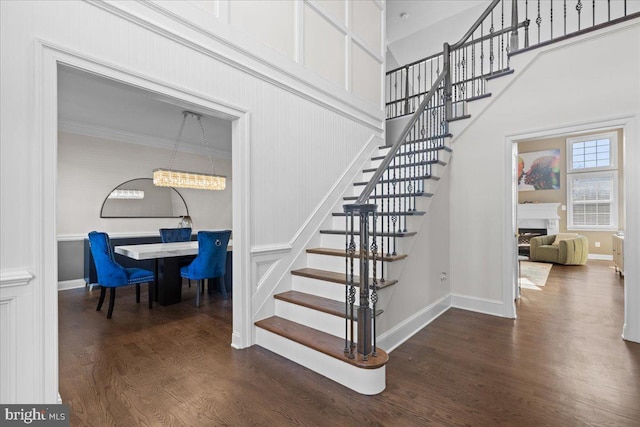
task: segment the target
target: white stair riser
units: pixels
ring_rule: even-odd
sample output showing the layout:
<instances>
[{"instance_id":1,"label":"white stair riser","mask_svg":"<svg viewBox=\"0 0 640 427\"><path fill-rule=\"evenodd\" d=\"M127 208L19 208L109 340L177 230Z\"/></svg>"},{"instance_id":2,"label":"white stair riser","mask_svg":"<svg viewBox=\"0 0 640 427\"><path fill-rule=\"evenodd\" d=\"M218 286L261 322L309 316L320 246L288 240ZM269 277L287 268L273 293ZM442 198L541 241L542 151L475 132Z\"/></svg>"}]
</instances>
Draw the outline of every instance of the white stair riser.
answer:
<instances>
[{"instance_id":1,"label":"white stair riser","mask_svg":"<svg viewBox=\"0 0 640 427\"><path fill-rule=\"evenodd\" d=\"M387 239L386 237L382 238L378 237L377 242L380 251L384 247L384 253L389 253L395 249L395 254L403 254L407 253L403 249L403 245L406 245L408 241L413 236L408 236L404 237L399 237L395 238L395 248L394 245L394 238ZM341 234L323 234L321 236L321 247L334 248L345 248L345 236ZM356 247L359 247L359 238L357 234L355 240ZM384 242L382 242L383 238Z\"/></svg>"},{"instance_id":2,"label":"white stair riser","mask_svg":"<svg viewBox=\"0 0 640 427\"><path fill-rule=\"evenodd\" d=\"M313 309L276 299L275 310L275 315L335 336L340 338L344 338L345 328L345 319Z\"/></svg>"},{"instance_id":3,"label":"white stair riser","mask_svg":"<svg viewBox=\"0 0 640 427\"><path fill-rule=\"evenodd\" d=\"M316 254L307 254L307 267L323 270L341 273L345 273L345 258L341 257ZM356 258L353 262L355 275L360 275L360 262L358 258ZM369 277L373 277L373 261L370 259L369 266ZM376 267L378 276L381 274L382 264L379 260ZM387 271L390 267L390 263L385 263L384 267Z\"/></svg>"},{"instance_id":4,"label":"white stair riser","mask_svg":"<svg viewBox=\"0 0 640 427\"><path fill-rule=\"evenodd\" d=\"M256 344L318 373L361 394L370 395L378 394L384 390L386 370L385 366L375 369L362 369L324 354L305 346L260 328L256 328Z\"/></svg>"},{"instance_id":5,"label":"white stair riser","mask_svg":"<svg viewBox=\"0 0 640 427\"><path fill-rule=\"evenodd\" d=\"M431 197L420 196L415 198L415 208L417 211L428 212L428 207L431 201ZM376 205L378 212L384 212L389 209L393 209L393 202L391 201L388 206L386 199L371 199L369 202ZM345 218L341 216L342 220L340 225L340 229L344 229ZM343 205L352 204L355 200L349 200L347 201L343 201ZM343 211L343 207L339 207L336 211Z\"/></svg>"},{"instance_id":6,"label":"white stair riser","mask_svg":"<svg viewBox=\"0 0 640 427\"><path fill-rule=\"evenodd\" d=\"M376 231L380 233L383 229L386 231L390 228L397 231L400 225L408 231L416 231L421 223L424 216L414 215L409 215L405 216L396 216L396 227L393 226L393 219L387 216L378 216L376 220ZM332 222L331 229L338 230L344 230L346 225L346 219L342 216L332 216ZM369 226L369 231L373 230L373 220L370 216L368 220ZM359 230L359 217L354 217L354 223L356 223L356 229Z\"/></svg>"},{"instance_id":7,"label":"white stair riser","mask_svg":"<svg viewBox=\"0 0 640 427\"><path fill-rule=\"evenodd\" d=\"M429 193L433 193L437 185L438 181L434 179L427 179L418 186L415 181L411 182L412 186L414 187L414 191L421 191ZM347 191L346 195L357 196L361 194L365 187L364 185L353 185L351 189ZM377 184L377 194L387 194L392 186L386 184ZM406 192L410 189L408 188L409 182L404 182L396 184L396 193L401 192ZM366 182L364 181L358 181L361 182Z\"/></svg>"},{"instance_id":8,"label":"white stair riser","mask_svg":"<svg viewBox=\"0 0 640 427\"><path fill-rule=\"evenodd\" d=\"M293 285L292 286L293 290L315 295L322 297L339 301L345 301L345 291L346 285L305 277L294 275L292 281ZM359 292L356 288L356 299L359 300Z\"/></svg>"}]
</instances>

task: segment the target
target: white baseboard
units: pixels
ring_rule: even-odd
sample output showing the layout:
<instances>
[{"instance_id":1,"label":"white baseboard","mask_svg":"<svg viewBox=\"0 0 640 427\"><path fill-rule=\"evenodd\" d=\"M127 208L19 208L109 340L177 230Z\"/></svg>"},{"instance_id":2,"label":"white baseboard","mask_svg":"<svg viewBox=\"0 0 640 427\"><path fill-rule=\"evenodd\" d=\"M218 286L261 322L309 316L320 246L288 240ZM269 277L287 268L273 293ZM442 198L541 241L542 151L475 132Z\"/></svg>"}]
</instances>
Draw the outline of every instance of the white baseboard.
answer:
<instances>
[{"instance_id":1,"label":"white baseboard","mask_svg":"<svg viewBox=\"0 0 640 427\"><path fill-rule=\"evenodd\" d=\"M500 317L505 317L504 312L504 305L502 301L486 299L455 294L451 294L451 307L467 310Z\"/></svg>"},{"instance_id":2,"label":"white baseboard","mask_svg":"<svg viewBox=\"0 0 640 427\"><path fill-rule=\"evenodd\" d=\"M389 353L402 344L437 318L451 307L451 299L450 295L446 295L390 330L380 335L377 340L377 346Z\"/></svg>"},{"instance_id":3,"label":"white baseboard","mask_svg":"<svg viewBox=\"0 0 640 427\"><path fill-rule=\"evenodd\" d=\"M613 261L613 255L595 254L589 254L587 259L600 260Z\"/></svg>"},{"instance_id":4,"label":"white baseboard","mask_svg":"<svg viewBox=\"0 0 640 427\"><path fill-rule=\"evenodd\" d=\"M80 288L84 288L86 286L86 282L82 279L76 279L72 280L62 281L58 282L58 290L61 291Z\"/></svg>"}]
</instances>

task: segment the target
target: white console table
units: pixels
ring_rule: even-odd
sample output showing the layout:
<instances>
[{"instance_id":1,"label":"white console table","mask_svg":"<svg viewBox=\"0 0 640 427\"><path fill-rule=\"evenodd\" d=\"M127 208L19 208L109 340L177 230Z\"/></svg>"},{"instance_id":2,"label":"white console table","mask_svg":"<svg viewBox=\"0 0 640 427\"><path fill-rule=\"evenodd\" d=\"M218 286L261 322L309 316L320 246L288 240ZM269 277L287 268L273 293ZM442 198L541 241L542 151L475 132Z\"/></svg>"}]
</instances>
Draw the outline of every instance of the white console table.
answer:
<instances>
[{"instance_id":1,"label":"white console table","mask_svg":"<svg viewBox=\"0 0 640 427\"><path fill-rule=\"evenodd\" d=\"M624 276L624 236L620 235L612 235L612 243L613 259L615 266L616 271L622 276Z\"/></svg>"}]
</instances>

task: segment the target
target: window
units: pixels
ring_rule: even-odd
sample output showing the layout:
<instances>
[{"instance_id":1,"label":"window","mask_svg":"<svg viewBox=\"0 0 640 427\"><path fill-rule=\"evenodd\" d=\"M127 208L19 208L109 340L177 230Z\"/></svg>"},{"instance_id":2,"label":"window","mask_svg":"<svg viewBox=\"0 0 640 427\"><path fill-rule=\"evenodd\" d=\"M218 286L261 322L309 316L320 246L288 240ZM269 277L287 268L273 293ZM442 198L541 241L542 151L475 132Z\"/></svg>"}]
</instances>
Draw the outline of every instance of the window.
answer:
<instances>
[{"instance_id":1,"label":"window","mask_svg":"<svg viewBox=\"0 0 640 427\"><path fill-rule=\"evenodd\" d=\"M616 160L617 138L616 132L572 138L567 138L567 169L568 173L593 170L615 169L617 166Z\"/></svg>"},{"instance_id":2,"label":"window","mask_svg":"<svg viewBox=\"0 0 640 427\"><path fill-rule=\"evenodd\" d=\"M567 203L568 207L567 218L567 229L598 230L612 230L617 228L618 217L617 162L617 134L613 132L604 134L592 135L567 139Z\"/></svg>"}]
</instances>

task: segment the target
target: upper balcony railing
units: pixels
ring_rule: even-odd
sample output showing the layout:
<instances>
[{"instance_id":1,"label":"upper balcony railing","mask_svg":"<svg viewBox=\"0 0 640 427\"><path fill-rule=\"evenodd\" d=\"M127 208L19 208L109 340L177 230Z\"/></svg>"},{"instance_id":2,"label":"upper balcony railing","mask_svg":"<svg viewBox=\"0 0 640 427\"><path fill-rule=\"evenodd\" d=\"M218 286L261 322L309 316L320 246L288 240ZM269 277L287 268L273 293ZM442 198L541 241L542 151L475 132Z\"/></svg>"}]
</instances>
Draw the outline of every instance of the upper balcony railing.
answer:
<instances>
[{"instance_id":1,"label":"upper balcony railing","mask_svg":"<svg viewBox=\"0 0 640 427\"><path fill-rule=\"evenodd\" d=\"M423 99L446 62L450 63L450 80L446 86L451 87L450 96L453 104L485 95L486 78L509 70L510 55L517 51L530 49L640 16L640 0L494 0L459 42L450 45L448 55L446 43L443 51L387 72L386 77L386 118L392 118L411 114Z\"/></svg>"}]
</instances>

